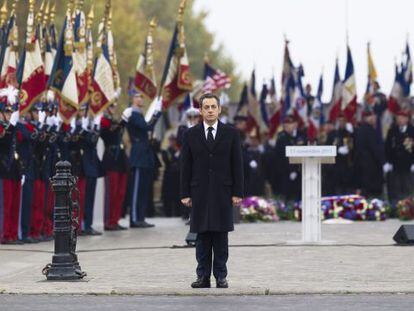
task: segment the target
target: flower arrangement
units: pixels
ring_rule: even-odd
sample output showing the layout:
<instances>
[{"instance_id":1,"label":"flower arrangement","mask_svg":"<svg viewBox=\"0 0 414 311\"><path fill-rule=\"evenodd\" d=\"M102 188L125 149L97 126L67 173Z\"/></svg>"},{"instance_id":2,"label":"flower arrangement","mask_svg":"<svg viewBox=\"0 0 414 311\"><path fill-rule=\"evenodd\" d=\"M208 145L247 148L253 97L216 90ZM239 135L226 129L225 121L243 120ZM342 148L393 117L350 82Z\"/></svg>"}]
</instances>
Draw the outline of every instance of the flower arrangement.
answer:
<instances>
[{"instance_id":1,"label":"flower arrangement","mask_svg":"<svg viewBox=\"0 0 414 311\"><path fill-rule=\"evenodd\" d=\"M397 204L397 214L399 219L402 220L413 220L414 218L414 198L412 197L402 200L400 200Z\"/></svg>"},{"instance_id":2,"label":"flower arrangement","mask_svg":"<svg viewBox=\"0 0 414 311\"><path fill-rule=\"evenodd\" d=\"M242 200L240 208L240 212L242 221L247 222L274 222L279 220L276 211L276 206L274 201L264 199L259 197L254 196L252 197L248 197Z\"/></svg>"},{"instance_id":3,"label":"flower arrangement","mask_svg":"<svg viewBox=\"0 0 414 311\"><path fill-rule=\"evenodd\" d=\"M382 201L378 199L374 199L369 202L365 197L358 195L346 195L342 196L335 196L323 197L321 200L321 206L322 220L334 218L342 218L357 221L369 220L370 221L381 221L386 219L386 204ZM299 221L301 220L301 203L297 202L294 206L294 211L295 219Z\"/></svg>"}]
</instances>

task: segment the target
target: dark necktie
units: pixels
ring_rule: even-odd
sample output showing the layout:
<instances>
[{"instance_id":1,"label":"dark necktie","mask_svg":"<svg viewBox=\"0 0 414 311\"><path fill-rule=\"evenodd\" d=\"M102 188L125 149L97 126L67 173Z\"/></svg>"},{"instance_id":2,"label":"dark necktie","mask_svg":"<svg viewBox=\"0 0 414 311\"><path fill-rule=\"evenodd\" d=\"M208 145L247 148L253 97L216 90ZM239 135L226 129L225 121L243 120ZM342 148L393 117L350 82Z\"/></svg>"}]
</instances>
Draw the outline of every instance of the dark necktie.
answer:
<instances>
[{"instance_id":1,"label":"dark necktie","mask_svg":"<svg viewBox=\"0 0 414 311\"><path fill-rule=\"evenodd\" d=\"M212 132L214 128L210 126L211 127L208 127L207 143L209 148L212 149L212 148L214 144L214 137Z\"/></svg>"}]
</instances>

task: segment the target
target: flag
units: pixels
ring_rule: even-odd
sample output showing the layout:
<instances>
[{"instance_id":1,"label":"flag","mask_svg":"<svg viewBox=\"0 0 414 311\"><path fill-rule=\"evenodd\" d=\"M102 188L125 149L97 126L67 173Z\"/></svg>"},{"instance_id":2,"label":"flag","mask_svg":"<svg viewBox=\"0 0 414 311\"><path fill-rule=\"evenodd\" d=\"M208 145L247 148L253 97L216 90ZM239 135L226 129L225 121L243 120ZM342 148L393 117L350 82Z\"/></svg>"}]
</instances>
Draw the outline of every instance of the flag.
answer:
<instances>
[{"instance_id":1,"label":"flag","mask_svg":"<svg viewBox=\"0 0 414 311\"><path fill-rule=\"evenodd\" d=\"M189 63L186 50L184 33L183 16L185 5L185 0L183 0L180 5L178 16L170 46L161 82L161 91L163 102L163 108L165 109L169 107L176 98L192 90L192 84L189 67Z\"/></svg>"},{"instance_id":2,"label":"flag","mask_svg":"<svg viewBox=\"0 0 414 311\"><path fill-rule=\"evenodd\" d=\"M340 76L338 63L338 59L336 59L334 75L334 79L332 91L332 95L327 114L331 122L335 122L341 112L342 92L343 85Z\"/></svg>"},{"instance_id":3,"label":"flag","mask_svg":"<svg viewBox=\"0 0 414 311\"><path fill-rule=\"evenodd\" d=\"M365 102L371 106L374 102L374 93L375 95L374 85L377 81L377 73L372 57L370 49L370 43L368 43L367 46L368 69L368 81L366 90L365 95Z\"/></svg>"},{"instance_id":4,"label":"flag","mask_svg":"<svg viewBox=\"0 0 414 311\"><path fill-rule=\"evenodd\" d=\"M49 88L55 92L59 102L59 113L64 123L69 124L79 108L79 99L76 75L73 54L73 41L74 35L71 20L71 15L68 9L63 27L61 31L54 64L48 81Z\"/></svg>"},{"instance_id":5,"label":"flag","mask_svg":"<svg viewBox=\"0 0 414 311\"><path fill-rule=\"evenodd\" d=\"M74 41L73 62L76 75L77 86L78 90L78 101L79 107L87 103L89 99L89 80L87 66L87 60L86 37L86 18L84 13L81 8L78 7L75 11L74 16L73 30L74 34Z\"/></svg>"},{"instance_id":6,"label":"flag","mask_svg":"<svg viewBox=\"0 0 414 311\"><path fill-rule=\"evenodd\" d=\"M355 121L354 120L357 108L357 102L356 85L354 69L351 51L348 45L347 50L347 60L344 81L343 80L342 96L341 109L344 113L346 119L349 122Z\"/></svg>"},{"instance_id":7,"label":"flag","mask_svg":"<svg viewBox=\"0 0 414 311\"><path fill-rule=\"evenodd\" d=\"M0 57L1 68L0 77L0 88L5 88L11 85L17 87L16 75L18 56L18 29L16 23L16 15L14 10L13 10L9 19L3 41Z\"/></svg>"},{"instance_id":8,"label":"flag","mask_svg":"<svg viewBox=\"0 0 414 311\"><path fill-rule=\"evenodd\" d=\"M114 39L112 29L112 9L113 8L109 7L108 17L106 25L107 25L107 42L110 64L111 64L115 94L115 100L118 95L117 92L120 87L120 77L118 69L117 60L117 56L115 50Z\"/></svg>"},{"instance_id":9,"label":"flag","mask_svg":"<svg viewBox=\"0 0 414 311\"><path fill-rule=\"evenodd\" d=\"M46 81L48 81L50 74L51 73L54 61L54 58L56 54L56 49L55 51L56 45L54 48L53 45L52 38L50 34L51 27L50 27L48 19L50 17L49 14L49 7L50 3L48 2L45 9L43 25L42 26L42 35L44 42L44 61L45 71ZM56 38L53 39L56 40Z\"/></svg>"},{"instance_id":10,"label":"flag","mask_svg":"<svg viewBox=\"0 0 414 311\"><path fill-rule=\"evenodd\" d=\"M221 89L226 89L230 88L231 84L231 80L229 76L220 70L214 68L209 64L208 59L205 59L204 66L204 78L203 91L206 92L214 92Z\"/></svg>"},{"instance_id":11,"label":"flag","mask_svg":"<svg viewBox=\"0 0 414 311\"><path fill-rule=\"evenodd\" d=\"M247 112L249 100L248 97L248 85L245 83L243 86L240 96L240 97L237 110L237 115L247 116Z\"/></svg>"},{"instance_id":12,"label":"flag","mask_svg":"<svg viewBox=\"0 0 414 311\"><path fill-rule=\"evenodd\" d=\"M151 100L155 98L157 94L157 90L153 59L153 38L152 34L156 26L155 20L152 20L150 23L148 32L143 53L140 54L138 59L134 84L136 89L140 91L144 96Z\"/></svg>"},{"instance_id":13,"label":"flag","mask_svg":"<svg viewBox=\"0 0 414 311\"><path fill-rule=\"evenodd\" d=\"M322 73L319 79L317 94L315 98L315 100L312 106L312 110L309 116L307 133L308 135L308 139L312 141L316 140L322 123L322 116L323 118L322 109L322 104L323 82L323 78Z\"/></svg>"},{"instance_id":14,"label":"flag","mask_svg":"<svg viewBox=\"0 0 414 311\"><path fill-rule=\"evenodd\" d=\"M305 97L303 88L302 79L304 77L304 73L302 65L297 68L295 68L293 72L294 76L294 88L293 95L291 98L291 110L298 122L298 126L301 128L307 126L308 116L308 106ZM292 106L293 103L293 108Z\"/></svg>"},{"instance_id":15,"label":"flag","mask_svg":"<svg viewBox=\"0 0 414 311\"><path fill-rule=\"evenodd\" d=\"M290 57L290 54L288 46L289 41L285 40L285 49L284 53L282 73L281 86L281 92L282 114L282 120L288 115L292 113L291 107L292 107L291 101L293 94L295 90L294 67Z\"/></svg>"},{"instance_id":16,"label":"flag","mask_svg":"<svg viewBox=\"0 0 414 311\"><path fill-rule=\"evenodd\" d=\"M394 81L389 98L388 99L388 110L393 114L395 114L400 110L402 102L404 98L403 83L403 76L402 72L400 72L398 67L399 66L395 65L395 76Z\"/></svg>"},{"instance_id":17,"label":"flag","mask_svg":"<svg viewBox=\"0 0 414 311\"><path fill-rule=\"evenodd\" d=\"M19 86L19 110L22 116L26 113L37 100L39 100L44 93L46 88L45 70L42 58L39 39L34 28L34 12L33 3L30 1L27 22L26 40L22 55L17 70L17 78Z\"/></svg>"},{"instance_id":18,"label":"flag","mask_svg":"<svg viewBox=\"0 0 414 311\"><path fill-rule=\"evenodd\" d=\"M92 79L92 94L89 109L92 114L96 115L105 110L108 105L115 101L115 92L114 75L109 55L107 25L103 21L99 27L99 37L97 43L98 54L95 61Z\"/></svg>"},{"instance_id":19,"label":"flag","mask_svg":"<svg viewBox=\"0 0 414 311\"><path fill-rule=\"evenodd\" d=\"M277 131L280 124L281 117L281 113L282 111L280 102L277 100L276 91L276 85L275 80L272 76L268 97L270 102L272 106L271 116L269 120L269 136L272 138Z\"/></svg>"},{"instance_id":20,"label":"flag","mask_svg":"<svg viewBox=\"0 0 414 311\"><path fill-rule=\"evenodd\" d=\"M268 88L266 83L263 83L262 88L259 99L260 107L261 119L263 123L267 125L269 124L269 120L267 108L267 99L269 92Z\"/></svg>"},{"instance_id":21,"label":"flag","mask_svg":"<svg viewBox=\"0 0 414 311\"><path fill-rule=\"evenodd\" d=\"M402 75L403 89L403 93L404 97L408 97L410 94L410 89L413 77L412 76L412 63L410 54L410 50L408 42L407 41L404 56L401 68Z\"/></svg>"},{"instance_id":22,"label":"flag","mask_svg":"<svg viewBox=\"0 0 414 311\"><path fill-rule=\"evenodd\" d=\"M267 130L267 126L264 122L261 115L261 109L259 101L257 97L256 86L256 81L255 70L253 70L251 76L250 83L248 91L248 118L247 125L248 131L253 130L251 129L256 128L257 132L259 135Z\"/></svg>"}]
</instances>

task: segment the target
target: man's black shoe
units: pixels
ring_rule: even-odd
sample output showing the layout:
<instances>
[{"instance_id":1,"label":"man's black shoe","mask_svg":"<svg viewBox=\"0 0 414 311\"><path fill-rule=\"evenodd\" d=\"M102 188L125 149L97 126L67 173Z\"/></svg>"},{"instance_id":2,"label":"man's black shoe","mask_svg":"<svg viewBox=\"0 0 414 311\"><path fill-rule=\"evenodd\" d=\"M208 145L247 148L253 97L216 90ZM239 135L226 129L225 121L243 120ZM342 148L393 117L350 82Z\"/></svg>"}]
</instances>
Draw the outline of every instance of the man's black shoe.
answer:
<instances>
[{"instance_id":1,"label":"man's black shoe","mask_svg":"<svg viewBox=\"0 0 414 311\"><path fill-rule=\"evenodd\" d=\"M104 227L104 230L107 231L117 231L119 230L117 226L115 225L111 226L108 226Z\"/></svg>"},{"instance_id":2,"label":"man's black shoe","mask_svg":"<svg viewBox=\"0 0 414 311\"><path fill-rule=\"evenodd\" d=\"M197 278L197 280L191 284L191 287L194 288L211 288L210 279L206 277L200 277L202 278Z\"/></svg>"},{"instance_id":3,"label":"man's black shoe","mask_svg":"<svg viewBox=\"0 0 414 311\"><path fill-rule=\"evenodd\" d=\"M84 232L85 235L92 236L98 236L102 235L102 233L93 229L94 228L88 228L90 229L86 229Z\"/></svg>"},{"instance_id":4,"label":"man's black shoe","mask_svg":"<svg viewBox=\"0 0 414 311\"><path fill-rule=\"evenodd\" d=\"M227 288L229 287L228 284L227 280L225 278L223 279L217 279L216 282L216 288Z\"/></svg>"},{"instance_id":5,"label":"man's black shoe","mask_svg":"<svg viewBox=\"0 0 414 311\"><path fill-rule=\"evenodd\" d=\"M130 224L130 227L133 228L150 228L155 226L155 225L147 223L148 222L143 221L141 222L134 222Z\"/></svg>"}]
</instances>

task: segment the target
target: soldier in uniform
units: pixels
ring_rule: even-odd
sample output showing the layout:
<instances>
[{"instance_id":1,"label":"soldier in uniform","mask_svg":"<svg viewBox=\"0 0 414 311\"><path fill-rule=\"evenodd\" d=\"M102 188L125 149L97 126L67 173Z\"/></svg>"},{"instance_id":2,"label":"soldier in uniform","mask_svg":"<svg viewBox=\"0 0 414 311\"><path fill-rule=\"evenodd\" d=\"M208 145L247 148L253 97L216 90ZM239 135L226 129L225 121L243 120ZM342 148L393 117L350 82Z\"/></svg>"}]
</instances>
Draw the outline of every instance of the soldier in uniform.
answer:
<instances>
[{"instance_id":1,"label":"soldier in uniform","mask_svg":"<svg viewBox=\"0 0 414 311\"><path fill-rule=\"evenodd\" d=\"M200 120L200 115L199 110L193 107L191 107L185 111L185 124L183 124L178 127L177 134L177 143L180 148L182 145L182 141L184 133L187 129L192 127L198 124Z\"/></svg>"},{"instance_id":2,"label":"soldier in uniform","mask_svg":"<svg viewBox=\"0 0 414 311\"><path fill-rule=\"evenodd\" d=\"M162 187L162 199L163 203L164 215L168 217L177 216L181 216L181 212L180 209L181 205L179 193L179 183L176 181L179 180L180 172L180 165L179 163L180 151L178 147L176 136L172 134L168 137L169 144L168 148L162 151L162 158L164 165L164 171Z\"/></svg>"},{"instance_id":3,"label":"soldier in uniform","mask_svg":"<svg viewBox=\"0 0 414 311\"><path fill-rule=\"evenodd\" d=\"M132 101L131 107L125 109L122 115L122 119L127 123L126 127L132 144L129 161L129 166L131 170L131 176L132 182L130 203L131 205L130 228L147 228L155 226L145 221L146 212L149 204L150 197L149 195L152 184L153 172L155 165L154 153L151 147L149 139L149 134L153 129L161 113L156 113L148 123L145 120L143 113L144 102L141 93L135 92Z\"/></svg>"},{"instance_id":4,"label":"soldier in uniform","mask_svg":"<svg viewBox=\"0 0 414 311\"><path fill-rule=\"evenodd\" d=\"M82 119L81 144L83 145L82 160L82 165L85 176L85 190L84 219L84 224L82 232L83 235L89 235L93 236L98 235L102 235L102 233L92 228L97 178L102 176L102 169L100 160L97 153L97 144L99 137L99 128L102 116L96 116L92 123L90 118L84 116Z\"/></svg>"},{"instance_id":5,"label":"soldier in uniform","mask_svg":"<svg viewBox=\"0 0 414 311\"><path fill-rule=\"evenodd\" d=\"M120 122L114 119L117 105L116 103L110 105L101 120L101 138L103 139L105 147L102 163L105 179L104 214L104 229L109 231L124 230L128 228L122 226L118 223L121 218L122 208L126 193L128 176L127 159L122 140L124 129L123 122Z\"/></svg>"},{"instance_id":6,"label":"soldier in uniform","mask_svg":"<svg viewBox=\"0 0 414 311\"><path fill-rule=\"evenodd\" d=\"M401 111L397 113L396 122L390 129L386 138L385 149L386 164L384 166L384 173L389 173L388 192L389 200L394 208L398 201L407 197L412 193L413 182L411 173L414 171L414 128L409 122L409 113L405 111Z\"/></svg>"},{"instance_id":7,"label":"soldier in uniform","mask_svg":"<svg viewBox=\"0 0 414 311\"><path fill-rule=\"evenodd\" d=\"M18 156L16 149L16 127L19 116L19 111L12 112L11 107L6 105L4 112L0 112L0 177L1 183L0 192L0 242L3 244L23 244L18 238L19 219L20 199L20 193L21 189Z\"/></svg>"},{"instance_id":8,"label":"soldier in uniform","mask_svg":"<svg viewBox=\"0 0 414 311\"><path fill-rule=\"evenodd\" d=\"M246 144L246 150L243 156L245 157L244 161L247 165L244 170L245 174L245 196L264 196L265 178L264 180L265 175L262 158L263 152L263 147L260 142L256 128L252 128L254 129L249 133Z\"/></svg>"},{"instance_id":9,"label":"soldier in uniform","mask_svg":"<svg viewBox=\"0 0 414 311\"><path fill-rule=\"evenodd\" d=\"M33 122L37 121L38 113L35 107L33 106L30 111L26 113L25 117L21 117L17 125L17 150L18 152L22 176L21 183L22 181L20 212L20 216L19 239L25 243L37 243L39 241L30 237L30 233L32 214L33 187L35 176L35 160L34 145L37 138L36 129Z\"/></svg>"},{"instance_id":10,"label":"soldier in uniform","mask_svg":"<svg viewBox=\"0 0 414 311\"><path fill-rule=\"evenodd\" d=\"M326 142L327 145L335 145L337 148L337 155L335 164L327 168L328 175L327 177L328 183L325 185L329 187L327 190L327 194L331 195L335 194L340 195L351 193L353 186L352 184L353 174L354 141L353 134L350 127L347 128L347 123L344 115L340 114L337 121L337 128L329 133Z\"/></svg>"},{"instance_id":11,"label":"soldier in uniform","mask_svg":"<svg viewBox=\"0 0 414 311\"><path fill-rule=\"evenodd\" d=\"M375 113L372 110L362 112L363 121L359 128L356 129L355 136L355 172L354 177L357 184L357 192L369 197L377 197L382 195L383 179L384 152L383 145L378 139L376 128L377 121Z\"/></svg>"},{"instance_id":12,"label":"soldier in uniform","mask_svg":"<svg viewBox=\"0 0 414 311\"><path fill-rule=\"evenodd\" d=\"M277 171L277 175L280 179L280 188L281 194L286 201L299 201L301 198L301 177L300 166L289 164L289 160L286 156L286 146L305 145L307 144L306 134L298 130L297 125L297 121L292 116L288 116L284 119L283 126L283 131L280 132L278 136L276 145Z\"/></svg>"}]
</instances>

